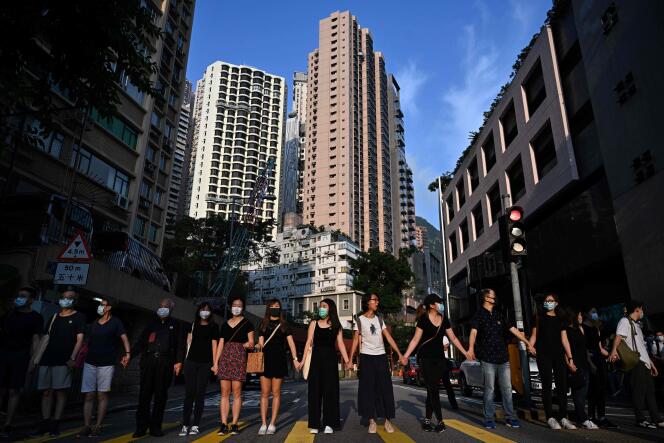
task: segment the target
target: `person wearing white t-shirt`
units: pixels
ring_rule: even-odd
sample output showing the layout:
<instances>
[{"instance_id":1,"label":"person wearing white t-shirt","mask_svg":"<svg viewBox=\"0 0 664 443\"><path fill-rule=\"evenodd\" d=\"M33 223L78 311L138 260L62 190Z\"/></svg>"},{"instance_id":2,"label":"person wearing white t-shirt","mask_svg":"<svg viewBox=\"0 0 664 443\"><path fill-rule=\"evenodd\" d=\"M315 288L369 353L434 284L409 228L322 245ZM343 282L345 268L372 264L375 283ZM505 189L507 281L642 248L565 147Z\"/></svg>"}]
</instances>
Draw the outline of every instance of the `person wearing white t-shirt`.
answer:
<instances>
[{"instance_id":1,"label":"person wearing white t-shirt","mask_svg":"<svg viewBox=\"0 0 664 443\"><path fill-rule=\"evenodd\" d=\"M395 408L393 390L390 369L383 341L383 336L401 359L402 355L383 321L377 314L379 299L378 295L372 294L362 299L363 314L357 317L353 328L355 331L349 359L347 366L350 370L355 352L359 346L359 365L358 412L363 419L369 421L369 433L377 433L376 419L380 417L385 418L385 431L389 433L395 432L390 420L395 417Z\"/></svg>"},{"instance_id":2,"label":"person wearing white t-shirt","mask_svg":"<svg viewBox=\"0 0 664 443\"><path fill-rule=\"evenodd\" d=\"M617 326L616 333L609 361L614 362L620 358L617 351L619 344L623 341L631 350L639 353L640 361L631 371L631 380L633 396L633 404L637 426L650 429L659 428L664 428L664 422L659 413L655 396L654 378L658 373L649 356L641 327L637 322L644 317L644 303L634 300L627 302L627 311L628 315L620 320ZM644 411L646 406L650 413L651 421L646 421Z\"/></svg>"}]
</instances>

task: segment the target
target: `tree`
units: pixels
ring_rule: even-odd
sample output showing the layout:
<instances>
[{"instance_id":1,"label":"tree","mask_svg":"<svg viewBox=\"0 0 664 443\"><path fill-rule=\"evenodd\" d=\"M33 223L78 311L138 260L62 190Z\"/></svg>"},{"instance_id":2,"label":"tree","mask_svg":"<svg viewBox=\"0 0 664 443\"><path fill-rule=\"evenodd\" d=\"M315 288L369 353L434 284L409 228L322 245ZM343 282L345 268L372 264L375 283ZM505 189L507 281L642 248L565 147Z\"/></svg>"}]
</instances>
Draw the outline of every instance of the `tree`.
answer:
<instances>
[{"instance_id":1,"label":"tree","mask_svg":"<svg viewBox=\"0 0 664 443\"><path fill-rule=\"evenodd\" d=\"M400 249L398 258L388 252L382 252L376 248L372 248L368 251L360 253L358 258L350 261L350 265L354 272L353 289L361 291L366 294L377 293L380 297L379 310L386 315L400 312L403 306L403 292L411 287L414 276L407 258L417 249L412 247Z\"/></svg>"}]
</instances>

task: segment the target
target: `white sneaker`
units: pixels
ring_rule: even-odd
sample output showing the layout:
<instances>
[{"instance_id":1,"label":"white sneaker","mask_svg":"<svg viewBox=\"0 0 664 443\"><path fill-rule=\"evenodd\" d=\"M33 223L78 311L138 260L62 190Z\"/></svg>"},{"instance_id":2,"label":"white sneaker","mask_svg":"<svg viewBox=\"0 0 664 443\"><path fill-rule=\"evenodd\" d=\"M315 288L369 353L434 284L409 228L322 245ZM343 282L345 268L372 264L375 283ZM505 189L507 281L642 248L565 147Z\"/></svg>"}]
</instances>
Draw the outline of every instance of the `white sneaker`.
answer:
<instances>
[{"instance_id":1,"label":"white sneaker","mask_svg":"<svg viewBox=\"0 0 664 443\"><path fill-rule=\"evenodd\" d=\"M200 433L199 428L199 427L194 425L194 426L191 427L189 431L189 435L198 435Z\"/></svg>"},{"instance_id":2,"label":"white sneaker","mask_svg":"<svg viewBox=\"0 0 664 443\"><path fill-rule=\"evenodd\" d=\"M583 428L589 430L594 430L599 429L597 425L590 420L587 420L582 423Z\"/></svg>"},{"instance_id":3,"label":"white sneaker","mask_svg":"<svg viewBox=\"0 0 664 443\"><path fill-rule=\"evenodd\" d=\"M324 434L333 434L333 430L330 426L326 426L324 430Z\"/></svg>"},{"instance_id":4,"label":"white sneaker","mask_svg":"<svg viewBox=\"0 0 664 443\"><path fill-rule=\"evenodd\" d=\"M186 426L182 426L181 430L178 435L182 437L183 436L187 436L189 432L189 428Z\"/></svg>"},{"instance_id":5,"label":"white sneaker","mask_svg":"<svg viewBox=\"0 0 664 443\"><path fill-rule=\"evenodd\" d=\"M319 432L319 430L315 428L311 428L310 430L310 434L318 434Z\"/></svg>"},{"instance_id":6,"label":"white sneaker","mask_svg":"<svg viewBox=\"0 0 664 443\"><path fill-rule=\"evenodd\" d=\"M563 418L560 423L563 428L569 430L576 430L577 428L573 423L566 418Z\"/></svg>"},{"instance_id":7,"label":"white sneaker","mask_svg":"<svg viewBox=\"0 0 664 443\"><path fill-rule=\"evenodd\" d=\"M560 430L561 429L561 425L560 424L555 418L552 417L547 420L547 424L549 425L550 429L556 430Z\"/></svg>"},{"instance_id":8,"label":"white sneaker","mask_svg":"<svg viewBox=\"0 0 664 443\"><path fill-rule=\"evenodd\" d=\"M266 434L268 435L272 435L276 433L276 427L274 425L270 424L267 428L267 430Z\"/></svg>"},{"instance_id":9,"label":"white sneaker","mask_svg":"<svg viewBox=\"0 0 664 443\"><path fill-rule=\"evenodd\" d=\"M267 426L264 424L260 426L258 433L258 435L266 435L267 430Z\"/></svg>"}]
</instances>

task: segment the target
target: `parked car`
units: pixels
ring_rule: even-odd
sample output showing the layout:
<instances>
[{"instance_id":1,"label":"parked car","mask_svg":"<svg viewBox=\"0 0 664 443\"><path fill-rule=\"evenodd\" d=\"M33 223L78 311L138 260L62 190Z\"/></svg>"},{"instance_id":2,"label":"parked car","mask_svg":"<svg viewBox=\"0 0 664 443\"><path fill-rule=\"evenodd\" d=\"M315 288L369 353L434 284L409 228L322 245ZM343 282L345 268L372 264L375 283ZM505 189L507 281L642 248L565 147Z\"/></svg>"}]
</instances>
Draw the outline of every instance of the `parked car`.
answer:
<instances>
[{"instance_id":1,"label":"parked car","mask_svg":"<svg viewBox=\"0 0 664 443\"><path fill-rule=\"evenodd\" d=\"M95 232L92 247L94 257L102 260L112 267L127 273L137 278L146 280L168 292L172 289L158 256L145 246L125 232L117 231Z\"/></svg>"},{"instance_id":2,"label":"parked car","mask_svg":"<svg viewBox=\"0 0 664 443\"><path fill-rule=\"evenodd\" d=\"M455 360L451 359L448 359L449 366L450 368L449 375L452 386L457 386L459 385L460 375L460 368L458 364Z\"/></svg>"},{"instance_id":3,"label":"parked car","mask_svg":"<svg viewBox=\"0 0 664 443\"><path fill-rule=\"evenodd\" d=\"M409 360L407 364L403 369L403 384L417 384L418 378L419 367L417 363L416 357L409 357Z\"/></svg>"}]
</instances>

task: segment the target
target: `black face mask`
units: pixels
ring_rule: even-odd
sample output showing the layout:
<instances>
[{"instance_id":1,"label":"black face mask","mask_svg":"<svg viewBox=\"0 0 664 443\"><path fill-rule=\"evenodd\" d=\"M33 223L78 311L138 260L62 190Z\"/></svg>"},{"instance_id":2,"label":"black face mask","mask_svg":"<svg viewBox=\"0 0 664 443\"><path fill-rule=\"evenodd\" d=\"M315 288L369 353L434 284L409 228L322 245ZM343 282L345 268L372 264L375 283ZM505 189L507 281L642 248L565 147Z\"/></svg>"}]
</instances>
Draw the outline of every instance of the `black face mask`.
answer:
<instances>
[{"instance_id":1,"label":"black face mask","mask_svg":"<svg viewBox=\"0 0 664 443\"><path fill-rule=\"evenodd\" d=\"M272 317L280 317L281 311L281 309L279 308L269 308L269 315Z\"/></svg>"}]
</instances>

